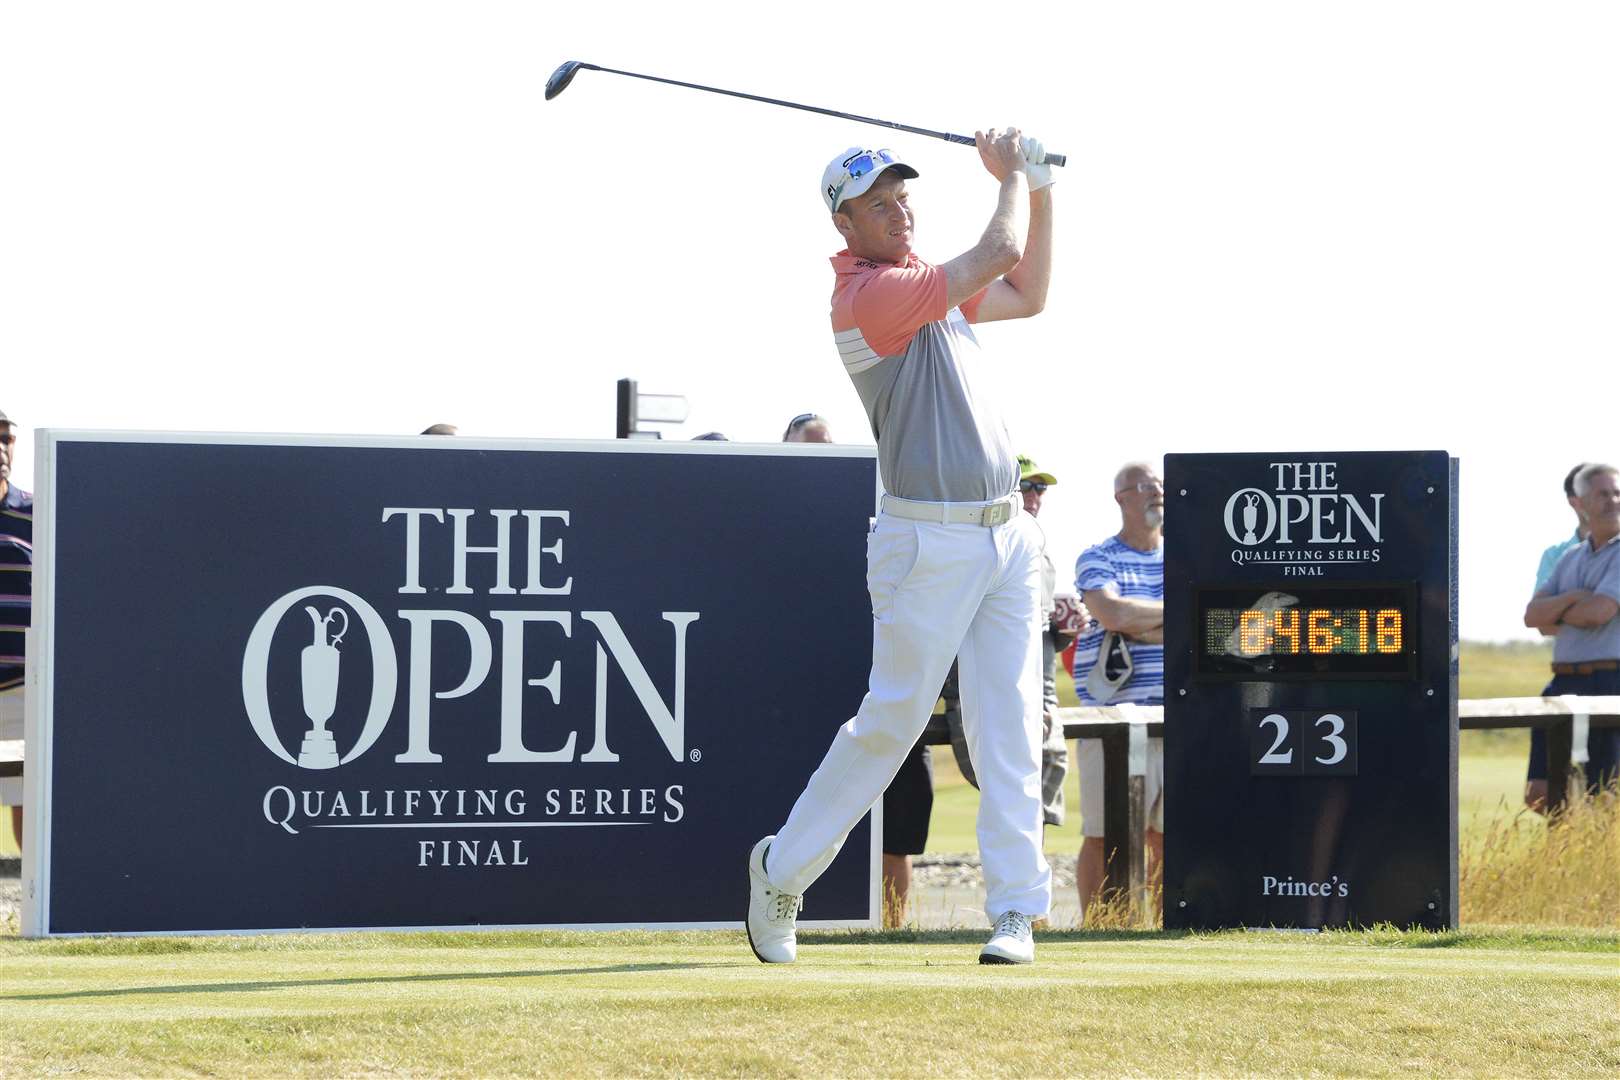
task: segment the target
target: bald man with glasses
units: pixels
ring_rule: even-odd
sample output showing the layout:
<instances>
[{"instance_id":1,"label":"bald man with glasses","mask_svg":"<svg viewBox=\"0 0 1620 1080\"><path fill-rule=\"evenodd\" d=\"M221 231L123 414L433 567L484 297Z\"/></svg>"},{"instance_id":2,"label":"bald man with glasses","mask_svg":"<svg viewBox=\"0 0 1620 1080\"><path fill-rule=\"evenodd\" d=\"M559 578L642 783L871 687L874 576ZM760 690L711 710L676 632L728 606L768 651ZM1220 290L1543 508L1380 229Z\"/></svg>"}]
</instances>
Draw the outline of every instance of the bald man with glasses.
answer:
<instances>
[{"instance_id":1,"label":"bald man with glasses","mask_svg":"<svg viewBox=\"0 0 1620 1080\"><path fill-rule=\"evenodd\" d=\"M1114 478L1114 496L1121 518L1120 532L1082 553L1076 568L1076 586L1093 620L1076 645L1074 674L1077 697L1083 705L1163 705L1163 554L1164 486L1155 468L1144 462L1132 462L1121 468ZM1082 844L1077 867L1077 886L1082 915L1098 897L1106 879L1107 855L1104 850L1103 760L1100 739L1080 739L1076 755L1080 784ZM1150 739L1145 788L1148 822L1144 843L1150 855L1150 881L1163 872L1163 739Z\"/></svg>"}]
</instances>

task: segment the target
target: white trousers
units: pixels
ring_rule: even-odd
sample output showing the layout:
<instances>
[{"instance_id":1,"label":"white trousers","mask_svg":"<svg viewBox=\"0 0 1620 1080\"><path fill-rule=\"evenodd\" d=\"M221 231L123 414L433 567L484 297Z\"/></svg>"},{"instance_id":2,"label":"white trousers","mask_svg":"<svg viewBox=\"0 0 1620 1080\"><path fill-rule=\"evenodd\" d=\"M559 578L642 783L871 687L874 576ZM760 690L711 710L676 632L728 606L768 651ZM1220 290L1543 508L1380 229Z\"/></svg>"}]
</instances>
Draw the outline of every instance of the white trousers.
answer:
<instances>
[{"instance_id":1,"label":"white trousers","mask_svg":"<svg viewBox=\"0 0 1620 1080\"><path fill-rule=\"evenodd\" d=\"M789 894L802 894L832 862L850 831L882 795L926 725L953 658L958 658L964 732L981 787L977 831L986 889L986 913L992 921L1011 910L1039 918L1050 910L1050 870L1042 852L1040 587L1042 537L1032 518L1021 512L1000 526L934 524L882 515L868 540L868 581L874 616L873 660L868 691L856 715L843 725L768 851L766 870L773 885Z\"/></svg>"}]
</instances>

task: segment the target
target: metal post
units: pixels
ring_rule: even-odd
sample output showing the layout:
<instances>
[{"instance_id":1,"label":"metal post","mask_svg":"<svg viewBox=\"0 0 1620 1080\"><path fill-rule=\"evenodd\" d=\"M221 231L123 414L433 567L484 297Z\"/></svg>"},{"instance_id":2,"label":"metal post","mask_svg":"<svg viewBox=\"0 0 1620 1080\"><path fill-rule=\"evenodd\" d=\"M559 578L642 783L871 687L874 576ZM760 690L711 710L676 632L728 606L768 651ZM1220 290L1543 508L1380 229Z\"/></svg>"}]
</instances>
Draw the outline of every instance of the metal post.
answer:
<instances>
[{"instance_id":1,"label":"metal post","mask_svg":"<svg viewBox=\"0 0 1620 1080\"><path fill-rule=\"evenodd\" d=\"M617 381L617 401L616 432L615 439L628 439L635 430L637 421L636 412L637 383L634 379L622 378Z\"/></svg>"}]
</instances>

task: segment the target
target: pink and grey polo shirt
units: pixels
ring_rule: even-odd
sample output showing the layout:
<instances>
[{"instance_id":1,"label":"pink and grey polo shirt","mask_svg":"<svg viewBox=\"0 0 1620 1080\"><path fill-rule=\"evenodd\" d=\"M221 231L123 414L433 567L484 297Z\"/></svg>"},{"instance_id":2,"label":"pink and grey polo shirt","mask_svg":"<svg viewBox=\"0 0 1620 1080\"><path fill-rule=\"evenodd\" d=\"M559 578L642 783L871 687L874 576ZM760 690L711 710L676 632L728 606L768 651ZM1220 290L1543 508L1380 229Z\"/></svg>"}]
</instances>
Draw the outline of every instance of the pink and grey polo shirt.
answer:
<instances>
[{"instance_id":1,"label":"pink and grey polo shirt","mask_svg":"<svg viewBox=\"0 0 1620 1080\"><path fill-rule=\"evenodd\" d=\"M971 326L985 291L948 310L945 271L910 254L904 264L877 263L852 256L846 250L831 258L836 275L831 314L833 335L842 359L862 401L878 444L881 478L886 492L910 500L982 503L1014 492L1019 474L1015 452L1000 413L970 376L981 351Z\"/></svg>"}]
</instances>

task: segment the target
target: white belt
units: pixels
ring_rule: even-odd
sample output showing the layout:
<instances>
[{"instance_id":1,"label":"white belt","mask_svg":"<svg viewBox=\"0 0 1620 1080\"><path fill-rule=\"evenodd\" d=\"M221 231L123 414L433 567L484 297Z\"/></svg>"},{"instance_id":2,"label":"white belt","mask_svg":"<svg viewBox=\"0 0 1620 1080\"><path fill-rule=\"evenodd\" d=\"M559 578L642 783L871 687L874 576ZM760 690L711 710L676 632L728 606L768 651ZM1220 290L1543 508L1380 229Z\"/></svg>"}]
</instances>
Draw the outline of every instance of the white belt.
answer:
<instances>
[{"instance_id":1,"label":"white belt","mask_svg":"<svg viewBox=\"0 0 1620 1080\"><path fill-rule=\"evenodd\" d=\"M968 524L988 527L1003 524L1012 519L1021 507L1021 499L1016 495L1009 495L997 500L979 503L969 502L930 502L910 500L884 494L881 507L886 514L907 519L944 524Z\"/></svg>"}]
</instances>

